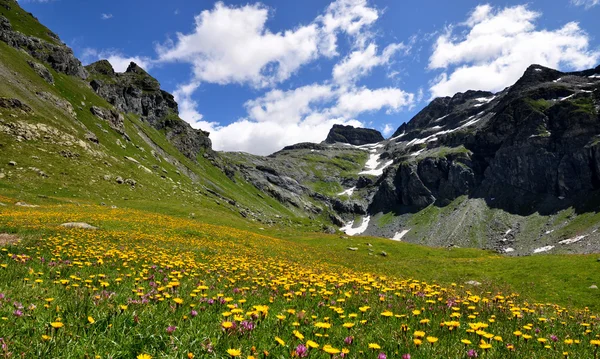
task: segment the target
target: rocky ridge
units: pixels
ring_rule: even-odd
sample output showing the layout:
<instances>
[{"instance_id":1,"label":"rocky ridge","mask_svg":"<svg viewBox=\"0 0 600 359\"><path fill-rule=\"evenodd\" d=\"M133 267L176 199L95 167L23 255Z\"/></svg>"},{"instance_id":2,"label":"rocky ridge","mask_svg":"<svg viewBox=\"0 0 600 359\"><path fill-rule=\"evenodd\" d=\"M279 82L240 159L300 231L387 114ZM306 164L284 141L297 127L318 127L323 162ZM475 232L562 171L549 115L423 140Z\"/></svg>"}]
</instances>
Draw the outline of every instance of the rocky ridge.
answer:
<instances>
[{"instance_id":1,"label":"rocky ridge","mask_svg":"<svg viewBox=\"0 0 600 359\"><path fill-rule=\"evenodd\" d=\"M51 41L47 41L38 37L28 36L14 29L11 23L7 17L0 15L0 40L15 48L23 50L30 54L34 58L50 66L58 72L78 77L84 80L88 76L87 72L78 59L74 56L73 51L59 40L58 36L45 28L46 34ZM44 65L33 63L29 64L38 71L47 81L52 82L52 78L43 67ZM15 1L11 0L0 0L0 6L4 9L10 11L13 7L21 9ZM22 14L23 17L31 17L26 21L37 21L32 14Z\"/></svg>"},{"instance_id":2,"label":"rocky ridge","mask_svg":"<svg viewBox=\"0 0 600 359\"><path fill-rule=\"evenodd\" d=\"M85 67L89 73L90 85L95 92L105 99L119 111L134 114L158 130L164 131L167 139L181 152L187 157L196 162L196 155L203 154L212 155L212 145L207 132L200 130L193 129L189 124L178 117L178 106L171 94L161 89L158 81L136 64L132 62L124 73L116 73L109 62L105 60L101 60Z\"/></svg>"}]
</instances>

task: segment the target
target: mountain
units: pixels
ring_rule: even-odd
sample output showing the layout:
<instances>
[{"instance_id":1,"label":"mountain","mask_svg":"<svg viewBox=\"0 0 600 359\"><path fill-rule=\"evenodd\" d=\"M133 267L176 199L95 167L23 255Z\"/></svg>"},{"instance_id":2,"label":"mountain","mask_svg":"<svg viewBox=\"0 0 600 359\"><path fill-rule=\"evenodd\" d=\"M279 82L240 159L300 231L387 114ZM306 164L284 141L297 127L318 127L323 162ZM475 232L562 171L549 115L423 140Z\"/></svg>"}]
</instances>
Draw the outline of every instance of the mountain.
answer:
<instances>
[{"instance_id":1,"label":"mountain","mask_svg":"<svg viewBox=\"0 0 600 359\"><path fill-rule=\"evenodd\" d=\"M322 143L299 143L267 156L213 151L208 132L194 129L179 117L178 105L157 80L133 62L124 73L116 73L107 60L84 66L60 39L12 0L0 0L0 151L3 161L0 165L0 190L3 195L34 203L63 202L89 203L154 209L171 213L180 213L221 224L244 223L259 229L338 232L344 237L363 234L434 246L484 248L511 255L551 252L583 253L599 251L600 130L600 68L568 74L533 64L514 85L498 93L471 91L436 99L387 139L375 130L335 125Z\"/></svg>"},{"instance_id":2,"label":"mountain","mask_svg":"<svg viewBox=\"0 0 600 359\"><path fill-rule=\"evenodd\" d=\"M362 145L380 142L384 140L384 137L377 130L362 128L356 128L352 126L334 125L328 135L324 142L329 144L338 142L342 143L346 143L354 145Z\"/></svg>"},{"instance_id":3,"label":"mountain","mask_svg":"<svg viewBox=\"0 0 600 359\"><path fill-rule=\"evenodd\" d=\"M598 113L600 102L600 67L582 72L564 73L533 64L514 85L498 93L472 91L434 100L411 120L399 127L389 140L352 146L346 136L339 136L338 142L332 140L343 129L349 131L353 129L335 126L324 144L303 144L289 147L266 158L259 158L262 165L277 168L267 176L290 172L302 183L314 183L314 177L293 173L310 161L328 163L343 151L361 151L368 157L363 167L346 173L337 173L319 168L308 173L328 173L319 180L327 183L310 196L330 206L345 222L342 229L349 234L366 234L436 246L463 246L488 248L502 253L525 254L547 252L590 252L599 250L597 230L600 226L598 214L600 179L600 120ZM244 163L255 163L246 156ZM301 193L288 188L287 192Z\"/></svg>"}]
</instances>

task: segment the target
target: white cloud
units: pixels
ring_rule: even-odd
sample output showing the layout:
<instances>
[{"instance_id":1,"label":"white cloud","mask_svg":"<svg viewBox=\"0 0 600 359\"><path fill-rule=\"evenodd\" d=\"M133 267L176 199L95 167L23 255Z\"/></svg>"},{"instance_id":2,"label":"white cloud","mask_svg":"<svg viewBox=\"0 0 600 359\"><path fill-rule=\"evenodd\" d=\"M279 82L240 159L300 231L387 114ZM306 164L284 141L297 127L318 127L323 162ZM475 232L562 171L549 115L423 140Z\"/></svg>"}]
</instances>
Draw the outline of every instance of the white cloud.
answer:
<instances>
[{"instance_id":1,"label":"white cloud","mask_svg":"<svg viewBox=\"0 0 600 359\"><path fill-rule=\"evenodd\" d=\"M389 64L391 57L397 52L401 50L406 50L408 47L401 43L388 45L383 51L381 55L377 55L377 46L371 42L365 49L356 50L351 53L340 62L333 67L333 77L334 81L340 84L346 84L353 83L362 77L367 76L373 67Z\"/></svg>"},{"instance_id":2,"label":"white cloud","mask_svg":"<svg viewBox=\"0 0 600 359\"><path fill-rule=\"evenodd\" d=\"M365 112L377 111L383 109L387 109L389 113L398 112L401 108L410 106L414 101L414 94L408 93L396 88L384 88L372 90L367 88L362 88L346 92L340 95L334 113L350 115L358 115Z\"/></svg>"},{"instance_id":3,"label":"white cloud","mask_svg":"<svg viewBox=\"0 0 600 359\"><path fill-rule=\"evenodd\" d=\"M281 124L290 123L298 123L302 121L305 116L313 111L312 105L321 103L332 98L334 94L330 86L313 84L314 85L305 86L289 91L273 90L269 92L262 97L255 100L248 101L245 105L249 116L252 120L259 122L277 122Z\"/></svg>"},{"instance_id":4,"label":"white cloud","mask_svg":"<svg viewBox=\"0 0 600 359\"><path fill-rule=\"evenodd\" d=\"M203 119L203 115L197 111L198 106L197 102L193 100L191 96L196 89L200 86L200 82L191 82L191 83L179 85L173 93L175 100L178 104L180 118L186 120L192 127L211 132L215 130L215 127L218 127L218 123L205 121Z\"/></svg>"},{"instance_id":5,"label":"white cloud","mask_svg":"<svg viewBox=\"0 0 600 359\"><path fill-rule=\"evenodd\" d=\"M571 0L571 3L574 5L579 6L583 6L587 9L588 9L600 4L600 0Z\"/></svg>"},{"instance_id":6,"label":"white cloud","mask_svg":"<svg viewBox=\"0 0 600 359\"><path fill-rule=\"evenodd\" d=\"M375 22L379 17L379 13L377 9L368 6L367 0L337 0L329 5L325 14L317 18L317 22L323 25L322 47L321 51L324 55L329 57L337 55L337 38L339 33L346 33L354 38L354 45L359 48L363 48L367 40L371 38L371 34L365 30Z\"/></svg>"},{"instance_id":7,"label":"white cloud","mask_svg":"<svg viewBox=\"0 0 600 359\"><path fill-rule=\"evenodd\" d=\"M412 104L413 95L394 88L387 88L372 90L364 88L360 89L317 84L313 84L286 91L275 89L256 99L246 102L247 117L224 126L202 121L203 119L196 109L196 103L189 98L195 85L176 91L176 98L180 103L180 116L197 128L208 130L216 150L241 151L264 155L270 154L288 145L300 142L322 142L333 124L346 124L362 127L363 123L355 118L362 113L387 109L390 113Z\"/></svg>"},{"instance_id":8,"label":"white cloud","mask_svg":"<svg viewBox=\"0 0 600 359\"><path fill-rule=\"evenodd\" d=\"M286 80L303 66L322 56L331 57L337 55L337 37L341 34L347 34L352 38L356 48L361 49L367 40L371 38L367 28L377 20L379 15L377 9L368 6L367 0L337 0L329 5L324 15L319 16L311 23L275 33L271 32L266 25L270 13L269 8L259 3L242 6L230 6L218 1L213 9L204 11L195 17L195 29L189 34L178 33L175 40L156 46L160 62L182 62L191 64L194 70L195 80L221 84L249 84L258 88L273 85ZM397 44L384 50L381 58L389 58L399 48Z\"/></svg>"},{"instance_id":9,"label":"white cloud","mask_svg":"<svg viewBox=\"0 0 600 359\"><path fill-rule=\"evenodd\" d=\"M395 131L395 127L388 123L386 123L383 128L382 133L384 137L388 137L390 135Z\"/></svg>"},{"instance_id":10,"label":"white cloud","mask_svg":"<svg viewBox=\"0 0 600 359\"><path fill-rule=\"evenodd\" d=\"M219 1L212 10L205 10L195 18L195 30L189 34L177 33L177 41L156 47L161 62L183 62L192 64L196 80L221 84L236 83L249 83L256 87L261 87L285 80L303 65L315 59L318 54L318 29L315 23L278 33L272 33L265 26L270 11L261 4L247 5L240 7L227 6Z\"/></svg>"},{"instance_id":11,"label":"white cloud","mask_svg":"<svg viewBox=\"0 0 600 359\"><path fill-rule=\"evenodd\" d=\"M113 15L111 14L102 13L101 15L101 19L103 20L107 20L113 18Z\"/></svg>"},{"instance_id":12,"label":"white cloud","mask_svg":"<svg viewBox=\"0 0 600 359\"><path fill-rule=\"evenodd\" d=\"M103 59L108 60L111 64L116 72L125 72L130 63L134 62L145 70L151 69L154 65L154 61L148 57L140 56L126 56L116 50L103 50L99 51L92 48L85 48L81 55L81 59L84 64L88 64Z\"/></svg>"},{"instance_id":13,"label":"white cloud","mask_svg":"<svg viewBox=\"0 0 600 359\"><path fill-rule=\"evenodd\" d=\"M489 5L479 5L463 24L458 24L458 28L466 27L465 35L453 35L453 27L449 28L446 33L438 37L429 60L429 69L445 69L433 82L430 89L432 97L453 95L454 93L471 89L480 90L499 91L515 82L529 65L538 64L552 68L579 69L594 66L600 57L600 53L589 49L589 37L576 23L571 22L556 30L536 30L535 20L542 14L531 10L526 6L518 6L501 9L496 9Z\"/></svg>"}]
</instances>

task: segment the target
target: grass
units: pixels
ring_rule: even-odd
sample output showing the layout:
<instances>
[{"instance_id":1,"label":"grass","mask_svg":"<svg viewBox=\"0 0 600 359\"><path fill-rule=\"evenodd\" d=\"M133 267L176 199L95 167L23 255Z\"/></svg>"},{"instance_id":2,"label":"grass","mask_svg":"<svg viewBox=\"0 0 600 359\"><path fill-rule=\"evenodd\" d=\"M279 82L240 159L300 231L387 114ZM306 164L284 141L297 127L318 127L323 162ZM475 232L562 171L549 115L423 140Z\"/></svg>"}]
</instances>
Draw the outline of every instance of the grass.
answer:
<instances>
[{"instance_id":1,"label":"grass","mask_svg":"<svg viewBox=\"0 0 600 359\"><path fill-rule=\"evenodd\" d=\"M543 113L544 112L549 108L551 107L552 103L544 99L533 100L533 99L528 98L524 101L536 110Z\"/></svg>"},{"instance_id":2,"label":"grass","mask_svg":"<svg viewBox=\"0 0 600 359\"><path fill-rule=\"evenodd\" d=\"M221 357L241 355L286 357L295 351L301 356L309 340L320 348L309 349L309 357L326 358L343 348L352 357L401 356L410 352L412 358L465 357L469 348L488 358L562 358L565 350L573 357L593 357L597 320L593 314L598 308L598 295L582 287L597 277L593 268L598 265L592 256L546 256L507 258L475 249L436 249L375 238L349 238L303 233L284 228L255 233L246 230L208 224L195 220L130 209L114 209L98 206L48 205L37 208L21 208L10 205L15 199L0 197L8 205L0 213L0 230L23 238L20 243L0 249L0 315L5 355L16 353L24 357L91 357L130 358L145 354L154 358ZM59 224L69 221L86 221L100 230L65 229ZM484 283L478 287L463 285L467 279ZM555 299L569 308L545 303ZM589 304L592 312L577 309ZM346 246L357 247L358 251L347 251Z\"/></svg>"}]
</instances>

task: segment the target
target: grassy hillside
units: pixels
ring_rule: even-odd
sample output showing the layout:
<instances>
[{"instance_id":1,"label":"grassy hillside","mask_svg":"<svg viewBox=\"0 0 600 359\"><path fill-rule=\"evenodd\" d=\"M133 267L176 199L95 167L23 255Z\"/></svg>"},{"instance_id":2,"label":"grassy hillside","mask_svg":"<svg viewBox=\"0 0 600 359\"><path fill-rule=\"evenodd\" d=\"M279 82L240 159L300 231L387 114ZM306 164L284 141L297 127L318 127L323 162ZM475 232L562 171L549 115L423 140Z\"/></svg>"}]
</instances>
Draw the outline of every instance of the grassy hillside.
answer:
<instances>
[{"instance_id":1,"label":"grassy hillside","mask_svg":"<svg viewBox=\"0 0 600 359\"><path fill-rule=\"evenodd\" d=\"M260 233L144 211L84 205L50 205L32 208L14 206L14 199L1 197L5 205L0 213L0 233L3 247L0 254L0 317L4 324L2 333L8 353L22 353L26 357L85 357L128 358L144 355L154 358L208 357L265 356L286 357L295 352L302 357L307 349L311 357L326 358L342 351L354 357L396 356L462 358L471 350L490 358L563 358L566 351L573 358L594 357L599 294L583 287L597 278L597 262L592 256L551 256L507 259L483 251L435 249L372 238L350 238L292 233ZM85 221L99 229L69 229L60 225L72 221ZM482 281L481 286L463 284L466 279ZM554 300L568 306L549 304L546 300ZM592 311L573 309L589 305Z\"/></svg>"}]
</instances>

